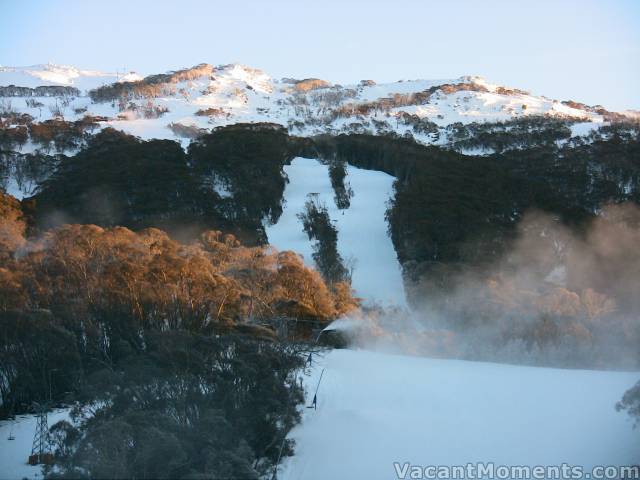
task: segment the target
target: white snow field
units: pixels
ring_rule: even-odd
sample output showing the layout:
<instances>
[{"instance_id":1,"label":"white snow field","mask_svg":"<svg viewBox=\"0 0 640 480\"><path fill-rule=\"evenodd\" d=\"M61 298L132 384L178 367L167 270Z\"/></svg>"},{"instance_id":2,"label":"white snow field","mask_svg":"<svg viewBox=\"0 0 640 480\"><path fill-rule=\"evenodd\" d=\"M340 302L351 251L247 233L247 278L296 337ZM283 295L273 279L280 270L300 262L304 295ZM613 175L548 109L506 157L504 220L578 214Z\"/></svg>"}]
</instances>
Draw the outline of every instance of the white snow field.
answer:
<instances>
[{"instance_id":1,"label":"white snow field","mask_svg":"<svg viewBox=\"0 0 640 480\"><path fill-rule=\"evenodd\" d=\"M297 157L284 169L290 181L285 187L283 213L276 224L265 226L270 244L280 250L292 250L303 255L305 263L312 266L313 242L308 239L301 222L296 215L302 212L309 193L316 193L320 202L324 203L338 231L338 249L344 260L353 259L355 263L352 284L357 296L370 301L376 301L384 305L406 306L400 265L387 230L385 215L388 200L393 194L393 183L395 178L382 172L365 170L348 166L345 182L349 183L354 192L350 207L340 211L335 204L327 166L314 159Z\"/></svg>"},{"instance_id":2,"label":"white snow field","mask_svg":"<svg viewBox=\"0 0 640 480\"><path fill-rule=\"evenodd\" d=\"M32 466L26 463L31 451L37 421L35 415L18 415L14 421L5 420L0 422L0 480L8 479L12 480L26 478L42 478L42 466ZM59 409L49 413L48 420L49 427L62 420L69 420L69 409ZM15 440L8 440L10 432L14 435Z\"/></svg>"},{"instance_id":3,"label":"white snow field","mask_svg":"<svg viewBox=\"0 0 640 480\"><path fill-rule=\"evenodd\" d=\"M397 478L393 463L420 465L465 465L469 462L493 462L497 465L560 466L564 463L590 469L596 465L636 465L640 457L640 432L632 429L632 423L626 413L615 412L614 406L626 390L638 380L640 373L554 369L392 355L359 350L333 350L318 361L306 382L307 398L312 399L321 371L325 369L317 397L317 410L304 409L303 420L289 435L296 441L295 455L283 461L277 477L281 480L307 480L346 479L387 480Z\"/></svg>"}]
</instances>

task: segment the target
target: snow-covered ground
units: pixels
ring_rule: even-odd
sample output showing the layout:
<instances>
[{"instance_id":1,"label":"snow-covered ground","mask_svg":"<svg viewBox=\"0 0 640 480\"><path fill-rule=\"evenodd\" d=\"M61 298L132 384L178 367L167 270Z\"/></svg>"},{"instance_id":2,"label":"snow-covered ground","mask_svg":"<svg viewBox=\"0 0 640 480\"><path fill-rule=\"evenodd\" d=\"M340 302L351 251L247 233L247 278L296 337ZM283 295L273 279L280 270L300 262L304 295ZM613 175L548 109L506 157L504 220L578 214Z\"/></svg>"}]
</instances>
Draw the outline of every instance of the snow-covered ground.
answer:
<instances>
[{"instance_id":1,"label":"snow-covered ground","mask_svg":"<svg viewBox=\"0 0 640 480\"><path fill-rule=\"evenodd\" d=\"M586 136L604 124L600 122L581 122L583 123L578 123L571 125L572 137Z\"/></svg>"},{"instance_id":2,"label":"snow-covered ground","mask_svg":"<svg viewBox=\"0 0 640 480\"><path fill-rule=\"evenodd\" d=\"M14 421L6 420L0 422L0 479L14 480L25 478L42 478L42 466L32 466L26 463L31 451L37 420L35 415L18 415ZM49 427L62 420L69 420L69 409L59 409L49 413L48 420ZM15 440L7 440L11 433L15 436Z\"/></svg>"},{"instance_id":3,"label":"snow-covered ground","mask_svg":"<svg viewBox=\"0 0 640 480\"><path fill-rule=\"evenodd\" d=\"M296 441L296 454L284 461L278 476L280 480L348 479L386 480L396 478L393 462L408 462L414 465L465 465L469 462L493 462L497 465L561 465L565 463L590 469L596 465L631 465L640 461L640 435L626 414L615 411L614 406L626 390L638 380L640 373L553 369L392 355L359 350L335 350L320 358L306 384L308 399L312 399L321 371L325 369L317 396L317 410L304 409L303 420L289 435Z\"/></svg>"},{"instance_id":4,"label":"snow-covered ground","mask_svg":"<svg viewBox=\"0 0 640 480\"><path fill-rule=\"evenodd\" d=\"M336 206L327 166L314 159L297 157L284 169L290 180L285 189L283 214L275 225L267 225L266 231L270 243L279 250L292 250L303 255L305 262L312 266L313 243L309 239L296 215L304 211L304 205L310 193L318 193L318 200L326 205L331 218L338 231L338 251L345 260L353 259L355 263L352 284L357 295L367 300L389 305L405 306L405 298L400 266L387 229L385 214L388 199L393 195L393 177L381 172L365 170L348 166L345 182L349 183L354 192L349 209L339 210Z\"/></svg>"},{"instance_id":5,"label":"snow-covered ground","mask_svg":"<svg viewBox=\"0 0 640 480\"><path fill-rule=\"evenodd\" d=\"M3 186L2 178L0 181L0 186L4 187L6 193L14 197L19 200L21 200L34 194L37 187L36 183L30 180L27 180L23 182L19 182L14 172L10 172Z\"/></svg>"}]
</instances>

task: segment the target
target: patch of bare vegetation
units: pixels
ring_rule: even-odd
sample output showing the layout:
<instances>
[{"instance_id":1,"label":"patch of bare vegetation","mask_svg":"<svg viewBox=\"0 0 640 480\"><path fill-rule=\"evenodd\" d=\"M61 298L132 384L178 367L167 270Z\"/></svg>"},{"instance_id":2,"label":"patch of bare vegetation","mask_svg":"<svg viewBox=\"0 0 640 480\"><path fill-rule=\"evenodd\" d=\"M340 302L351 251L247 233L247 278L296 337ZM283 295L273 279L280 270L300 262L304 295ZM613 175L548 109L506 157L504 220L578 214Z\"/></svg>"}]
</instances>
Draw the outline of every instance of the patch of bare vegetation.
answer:
<instances>
[{"instance_id":1,"label":"patch of bare vegetation","mask_svg":"<svg viewBox=\"0 0 640 480\"><path fill-rule=\"evenodd\" d=\"M61 150L68 148L74 148L80 146L87 137L99 126L93 117L87 116L80 120L72 122L59 119L53 119L38 123L31 123L29 126L29 133L32 141L46 148L50 148L52 144L56 149Z\"/></svg>"},{"instance_id":2,"label":"patch of bare vegetation","mask_svg":"<svg viewBox=\"0 0 640 480\"><path fill-rule=\"evenodd\" d=\"M307 78L309 79L298 80L294 85L294 90L301 92L307 92L313 90L330 87L331 85L330 83L324 80L315 78Z\"/></svg>"},{"instance_id":3,"label":"patch of bare vegetation","mask_svg":"<svg viewBox=\"0 0 640 480\"><path fill-rule=\"evenodd\" d=\"M602 116L605 121L614 122L625 122L629 121L629 117L623 114L609 111L601 105L590 106L583 103L571 100L561 101L562 104L575 109L597 114Z\"/></svg>"},{"instance_id":4,"label":"patch of bare vegetation","mask_svg":"<svg viewBox=\"0 0 640 480\"><path fill-rule=\"evenodd\" d=\"M503 95L511 96L518 95L530 95L530 92L518 89L499 86L495 89L495 93Z\"/></svg>"},{"instance_id":5,"label":"patch of bare vegetation","mask_svg":"<svg viewBox=\"0 0 640 480\"><path fill-rule=\"evenodd\" d=\"M194 113L198 116L217 117L229 117L230 113L225 111L223 108L211 107L204 109L200 109Z\"/></svg>"},{"instance_id":6,"label":"patch of bare vegetation","mask_svg":"<svg viewBox=\"0 0 640 480\"><path fill-rule=\"evenodd\" d=\"M187 125L177 122L173 122L167 125L167 126L176 136L184 138L195 139L208 132L206 129L200 128L194 125Z\"/></svg>"},{"instance_id":7,"label":"patch of bare vegetation","mask_svg":"<svg viewBox=\"0 0 640 480\"><path fill-rule=\"evenodd\" d=\"M373 114L385 113L395 108L427 104L432 96L437 92L445 94L452 94L461 91L488 92L487 88L476 83L459 83L457 84L446 84L434 86L422 91L402 94L397 92L389 97L380 98L374 101L359 103L351 103L343 105L332 112L333 119L360 115L365 116Z\"/></svg>"},{"instance_id":8,"label":"patch of bare vegetation","mask_svg":"<svg viewBox=\"0 0 640 480\"><path fill-rule=\"evenodd\" d=\"M201 64L194 67L163 74L150 75L139 81L113 83L90 91L89 95L94 102L112 102L123 98L127 99L146 98L157 98L163 96L175 95L178 90L176 84L182 82L191 81L204 76L211 76L215 68L208 64Z\"/></svg>"}]
</instances>

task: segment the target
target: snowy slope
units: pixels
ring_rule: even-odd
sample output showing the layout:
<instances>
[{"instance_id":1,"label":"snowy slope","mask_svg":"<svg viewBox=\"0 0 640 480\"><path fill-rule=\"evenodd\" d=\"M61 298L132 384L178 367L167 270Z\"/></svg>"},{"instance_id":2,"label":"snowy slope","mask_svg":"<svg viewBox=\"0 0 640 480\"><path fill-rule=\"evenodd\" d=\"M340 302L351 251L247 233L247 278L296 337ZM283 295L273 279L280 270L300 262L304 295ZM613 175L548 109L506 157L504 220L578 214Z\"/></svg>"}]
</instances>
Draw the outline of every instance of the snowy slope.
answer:
<instances>
[{"instance_id":1,"label":"snowy slope","mask_svg":"<svg viewBox=\"0 0 640 480\"><path fill-rule=\"evenodd\" d=\"M464 465L468 462L494 462L498 465L560 465L564 462L590 469L595 465L630 465L639 460L640 438L626 414L616 412L614 406L624 392L638 380L639 373L552 369L390 355L366 351L334 350L321 359L306 382L308 399L313 396L321 370L325 369L318 393L318 410L305 409L302 423L289 434L296 442L296 454L283 462L278 478L282 480L346 478L374 480L397 478L392 462L409 462L416 465Z\"/></svg>"},{"instance_id":2,"label":"snowy slope","mask_svg":"<svg viewBox=\"0 0 640 480\"><path fill-rule=\"evenodd\" d=\"M41 466L34 466L28 465L27 460L30 454L37 421L35 415L20 415L13 421L8 420L0 421L0 480L9 479L13 480L23 478L42 478L42 471ZM49 427L60 421L65 420L69 421L69 409L60 409L49 413L48 422ZM7 440L11 432L15 440Z\"/></svg>"},{"instance_id":3,"label":"snowy slope","mask_svg":"<svg viewBox=\"0 0 640 480\"><path fill-rule=\"evenodd\" d=\"M292 250L301 254L307 264L313 265L312 244L296 215L302 212L309 193L317 193L319 201L325 204L338 231L338 249L344 260L353 259L355 263L352 281L356 294L366 300L406 307L401 271L391 240L387 233L387 224L385 218L386 202L393 194L393 184L394 178L382 172L364 170L348 166L345 182L349 182L354 192L350 208L342 211L337 208L334 201L334 193L329 178L328 167L313 159L296 158L284 170L290 180L285 189L283 214L275 225L266 225L266 231L270 244L280 250Z\"/></svg>"},{"instance_id":4,"label":"snowy slope","mask_svg":"<svg viewBox=\"0 0 640 480\"><path fill-rule=\"evenodd\" d=\"M133 73L124 75L83 70L73 67L47 64L28 67L0 67L0 86L12 85L33 87L41 85L65 85L78 87L83 93L63 107L64 119L75 120L88 114L109 117L103 126L111 126L144 138L179 138L167 127L174 122L208 130L224 125L247 122L271 122L286 126L292 134L305 136L323 133L366 132L371 133L394 132L400 135L411 133L418 141L428 144L447 144L444 127L453 123L490 122L501 121L532 115L543 115L581 120L601 124L604 116L588 109L568 106L558 101L493 84L480 77L465 76L456 79L403 81L381 84L371 82L344 86L328 84L320 88L303 88L291 80L277 80L260 70L237 64L210 67L211 74L199 74L188 80L171 84L168 94L152 98L132 98L120 105L116 102L93 103L86 95L89 89L116 82L137 80L141 77ZM45 107L28 107L21 98L11 97L0 101L11 101L11 109L20 113L28 113L40 122L52 117L50 106L59 103L56 98L45 97L38 99ZM428 134L414 129L405 119L406 115L435 123L442 130L440 135ZM146 118L131 106L141 107L150 102L169 111L158 118Z\"/></svg>"}]
</instances>

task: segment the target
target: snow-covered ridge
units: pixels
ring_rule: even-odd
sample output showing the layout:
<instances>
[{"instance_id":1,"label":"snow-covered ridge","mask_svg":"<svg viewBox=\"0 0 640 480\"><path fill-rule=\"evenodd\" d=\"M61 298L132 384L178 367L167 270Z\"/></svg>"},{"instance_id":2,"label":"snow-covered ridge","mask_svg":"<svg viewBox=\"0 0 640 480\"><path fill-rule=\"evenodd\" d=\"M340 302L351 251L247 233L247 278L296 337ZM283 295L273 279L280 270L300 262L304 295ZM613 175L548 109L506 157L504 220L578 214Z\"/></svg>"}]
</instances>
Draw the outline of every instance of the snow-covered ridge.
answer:
<instances>
[{"instance_id":1,"label":"snow-covered ridge","mask_svg":"<svg viewBox=\"0 0 640 480\"><path fill-rule=\"evenodd\" d=\"M73 66L49 64L39 64L25 67L0 67L0 86L12 85L33 88L40 86L72 86L78 88L82 93L100 86L116 82L141 80L143 77L134 72L120 73L108 73L92 70L82 70Z\"/></svg>"},{"instance_id":2,"label":"snow-covered ridge","mask_svg":"<svg viewBox=\"0 0 640 480\"><path fill-rule=\"evenodd\" d=\"M564 102L530 94L525 91L492 83L479 76L466 76L455 79L402 81L380 84L367 80L354 85L339 85L318 79L274 79L263 71L239 64L215 66L207 64L143 78L135 73L121 74L82 70L75 67L46 64L27 67L0 67L0 101L6 105L0 109L0 117L8 112L28 113L37 123L61 114L65 120L76 120L88 115L108 117L102 126L110 126L144 138L179 139L181 134L186 138L185 128L167 128L173 124L190 128L197 132L235 123L269 122L286 126L291 134L305 136L323 133L357 133L410 135L421 143L443 145L448 143L446 127L455 123L496 122L536 116L545 116L599 124L607 121L606 112L576 103ZM39 108L20 100L20 91L1 88L10 85L33 88L46 85L73 86L81 92L79 96L65 99L62 110L58 98L41 97Z\"/></svg>"}]
</instances>

